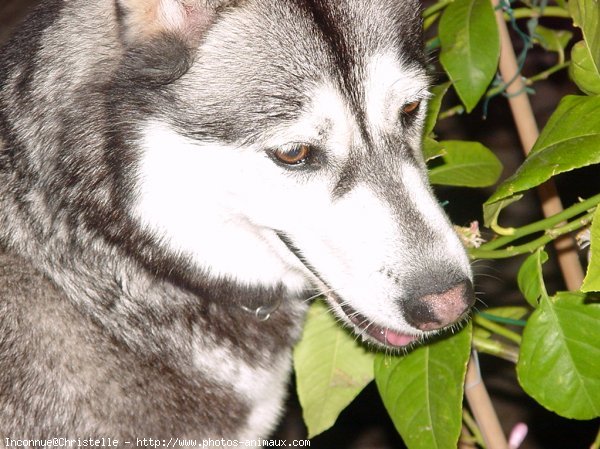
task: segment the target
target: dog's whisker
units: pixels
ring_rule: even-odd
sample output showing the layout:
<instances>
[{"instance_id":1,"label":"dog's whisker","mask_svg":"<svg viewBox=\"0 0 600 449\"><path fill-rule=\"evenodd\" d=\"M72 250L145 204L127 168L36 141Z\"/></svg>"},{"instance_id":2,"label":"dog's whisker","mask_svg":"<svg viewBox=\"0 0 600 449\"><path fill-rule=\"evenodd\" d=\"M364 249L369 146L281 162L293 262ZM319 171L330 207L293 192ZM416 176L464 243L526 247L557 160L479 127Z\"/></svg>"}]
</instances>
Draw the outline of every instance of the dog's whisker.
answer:
<instances>
[{"instance_id":1,"label":"dog's whisker","mask_svg":"<svg viewBox=\"0 0 600 449\"><path fill-rule=\"evenodd\" d=\"M476 296L476 303L478 302L482 304L485 308L487 308L489 307L487 303L481 298L478 296Z\"/></svg>"},{"instance_id":2,"label":"dog's whisker","mask_svg":"<svg viewBox=\"0 0 600 449\"><path fill-rule=\"evenodd\" d=\"M322 296L327 296L332 293L338 293L344 289L343 287L338 287L340 288L328 288L323 290L319 290L319 291L308 298L304 299L303 298L303 302L309 302Z\"/></svg>"},{"instance_id":3,"label":"dog's whisker","mask_svg":"<svg viewBox=\"0 0 600 449\"><path fill-rule=\"evenodd\" d=\"M502 281L502 279L498 276L486 273L477 273L477 277L483 277L495 280L496 281Z\"/></svg>"}]
</instances>

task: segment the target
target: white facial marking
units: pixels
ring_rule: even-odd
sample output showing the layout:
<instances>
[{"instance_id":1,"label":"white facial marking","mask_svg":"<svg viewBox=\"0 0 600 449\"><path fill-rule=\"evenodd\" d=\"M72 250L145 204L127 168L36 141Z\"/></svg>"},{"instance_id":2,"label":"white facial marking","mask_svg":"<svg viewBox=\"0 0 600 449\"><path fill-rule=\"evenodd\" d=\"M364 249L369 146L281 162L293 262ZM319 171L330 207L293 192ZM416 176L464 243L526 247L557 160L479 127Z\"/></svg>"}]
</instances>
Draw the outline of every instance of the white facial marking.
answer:
<instances>
[{"instance_id":1,"label":"white facial marking","mask_svg":"<svg viewBox=\"0 0 600 449\"><path fill-rule=\"evenodd\" d=\"M367 75L365 83L366 103L366 112L368 121L374 129L387 130L397 126L398 115L403 105L414 101L426 99L428 95L427 90L428 85L427 78L421 70L411 69L406 68L398 58L391 54L384 54L372 57L367 66Z\"/></svg>"},{"instance_id":2,"label":"white facial marking","mask_svg":"<svg viewBox=\"0 0 600 449\"><path fill-rule=\"evenodd\" d=\"M328 83L324 83L312 91L310 95L312 101L296 123L272 131L272 137L267 140L267 145L275 147L284 142L304 142L308 143L321 142L324 138L324 133L327 140L327 148L335 157L342 158L346 157L354 139L358 132L358 128L346 102L338 90Z\"/></svg>"},{"instance_id":3,"label":"white facial marking","mask_svg":"<svg viewBox=\"0 0 600 449\"><path fill-rule=\"evenodd\" d=\"M387 265L403 263L402 243L397 224L390 209L364 185L360 184L345 196L334 203L318 217L294 233L295 241L311 264L315 266L329 287L358 311L381 323L386 323L392 327L408 327L402 320L393 300L400 291L390 288L389 281L380 270Z\"/></svg>"},{"instance_id":4,"label":"white facial marking","mask_svg":"<svg viewBox=\"0 0 600 449\"><path fill-rule=\"evenodd\" d=\"M451 255L451 259L461 265L465 273L471 274L470 265L465 253L465 250L458 237L451 229L449 220L443 212L437 201L426 185L422 176L415 167L409 164L402 164L401 172L403 184L410 194L410 200L414 206L420 213L431 230L440 235L440 243L438 246L441 253L447 253Z\"/></svg>"},{"instance_id":5,"label":"white facial marking","mask_svg":"<svg viewBox=\"0 0 600 449\"><path fill-rule=\"evenodd\" d=\"M213 276L231 276L243 283L251 284L274 285L282 281L293 290L301 290L306 283L302 265L286 249L270 229L250 221L252 217L243 213L250 203L263 204L262 209L269 209L267 191L278 188L275 182L260 183L261 172L272 169L273 163L265 157L261 158L253 151L242 151L221 145L208 143L199 144L179 135L164 124L150 123L146 127L142 144L144 152L140 162L139 195L133 214L146 226L159 235L172 250L191 255L198 266L205 269Z\"/></svg>"}]
</instances>

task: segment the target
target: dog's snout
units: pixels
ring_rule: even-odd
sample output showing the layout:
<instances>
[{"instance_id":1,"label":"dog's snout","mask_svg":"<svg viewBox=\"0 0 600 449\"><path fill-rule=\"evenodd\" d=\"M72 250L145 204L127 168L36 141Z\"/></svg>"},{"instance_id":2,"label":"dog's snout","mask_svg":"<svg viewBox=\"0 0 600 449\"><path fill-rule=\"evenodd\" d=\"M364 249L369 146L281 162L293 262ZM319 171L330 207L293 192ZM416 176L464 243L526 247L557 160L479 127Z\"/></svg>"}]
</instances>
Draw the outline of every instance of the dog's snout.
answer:
<instances>
[{"instance_id":1,"label":"dog's snout","mask_svg":"<svg viewBox=\"0 0 600 449\"><path fill-rule=\"evenodd\" d=\"M475 303L475 297L472 284L470 280L464 280L441 292L429 293L409 299L403 304L404 316L407 322L412 326L423 331L429 331L443 328L459 320L469 309Z\"/></svg>"}]
</instances>

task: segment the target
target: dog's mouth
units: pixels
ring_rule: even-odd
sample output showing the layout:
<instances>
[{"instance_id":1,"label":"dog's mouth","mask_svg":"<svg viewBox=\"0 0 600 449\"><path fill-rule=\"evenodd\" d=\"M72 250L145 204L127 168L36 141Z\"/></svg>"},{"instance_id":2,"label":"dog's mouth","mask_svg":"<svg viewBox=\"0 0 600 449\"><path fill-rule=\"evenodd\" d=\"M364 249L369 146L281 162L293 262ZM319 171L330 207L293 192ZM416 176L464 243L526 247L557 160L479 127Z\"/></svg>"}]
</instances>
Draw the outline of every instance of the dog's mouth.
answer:
<instances>
[{"instance_id":1,"label":"dog's mouth","mask_svg":"<svg viewBox=\"0 0 600 449\"><path fill-rule=\"evenodd\" d=\"M419 340L419 336L401 333L387 327L378 325L368 318L360 313L332 293L325 295L329 301L340 314L345 316L346 320L354 326L354 332L366 340L374 342L387 348L403 348ZM283 231L276 231L277 236L285 245L303 264L323 285L328 286L318 272L302 255L298 248L288 236ZM325 291L333 291L329 287Z\"/></svg>"},{"instance_id":2,"label":"dog's mouth","mask_svg":"<svg viewBox=\"0 0 600 449\"><path fill-rule=\"evenodd\" d=\"M333 296L328 295L328 299L336 305L343 313L347 319L355 328L355 333L370 341L374 340L378 343L386 347L399 348L403 348L417 341L419 337L412 335L397 332L389 328L378 325L348 305L343 303Z\"/></svg>"}]
</instances>

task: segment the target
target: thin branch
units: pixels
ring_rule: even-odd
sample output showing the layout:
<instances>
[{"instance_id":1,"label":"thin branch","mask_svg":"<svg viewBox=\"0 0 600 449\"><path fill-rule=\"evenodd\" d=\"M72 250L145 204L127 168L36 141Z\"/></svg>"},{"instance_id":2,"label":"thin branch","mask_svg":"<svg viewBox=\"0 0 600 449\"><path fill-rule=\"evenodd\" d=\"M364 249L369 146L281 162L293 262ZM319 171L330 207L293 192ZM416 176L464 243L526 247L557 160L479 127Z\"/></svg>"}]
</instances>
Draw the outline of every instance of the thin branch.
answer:
<instances>
[{"instance_id":1,"label":"thin branch","mask_svg":"<svg viewBox=\"0 0 600 449\"><path fill-rule=\"evenodd\" d=\"M426 19L437 14L443 9L447 7L451 2L452 4L454 0L442 0L437 2L423 11L422 16L425 20Z\"/></svg>"},{"instance_id":2,"label":"thin branch","mask_svg":"<svg viewBox=\"0 0 600 449\"><path fill-rule=\"evenodd\" d=\"M539 248L555 240L560 237L586 226L593 221L594 212L591 212L563 226L550 230L544 235L526 244L515 246L510 246L504 249L498 250L488 250L480 248L475 248L469 249L469 255L474 259L499 259L512 257L533 252Z\"/></svg>"},{"instance_id":3,"label":"thin branch","mask_svg":"<svg viewBox=\"0 0 600 449\"><path fill-rule=\"evenodd\" d=\"M484 250L490 250L499 248L507 245L516 240L538 232L543 232L559 224L569 220L578 215L591 211L600 204L600 194L597 194L566 209L555 215L519 228L514 228L512 234L501 237L481 245L479 249Z\"/></svg>"},{"instance_id":4,"label":"thin branch","mask_svg":"<svg viewBox=\"0 0 600 449\"><path fill-rule=\"evenodd\" d=\"M438 117L439 121L456 115L460 115L464 113L465 109L463 105L457 105L453 107L440 113Z\"/></svg>"},{"instance_id":5,"label":"thin branch","mask_svg":"<svg viewBox=\"0 0 600 449\"><path fill-rule=\"evenodd\" d=\"M519 345L521 344L521 336L515 332L511 331L505 327L499 324L493 322L479 315L475 315L473 321L478 325L491 332L501 336Z\"/></svg>"},{"instance_id":6,"label":"thin branch","mask_svg":"<svg viewBox=\"0 0 600 449\"><path fill-rule=\"evenodd\" d=\"M463 420L473 439L476 444L485 449L485 444L483 438L475 420L467 409L463 409Z\"/></svg>"},{"instance_id":7,"label":"thin branch","mask_svg":"<svg viewBox=\"0 0 600 449\"><path fill-rule=\"evenodd\" d=\"M515 19L534 18L545 17L566 18L570 18L569 12L562 8L557 6L547 6L543 8L517 8L512 11L512 17ZM504 12L504 18L507 22L511 20L511 16Z\"/></svg>"},{"instance_id":8,"label":"thin branch","mask_svg":"<svg viewBox=\"0 0 600 449\"><path fill-rule=\"evenodd\" d=\"M600 427L594 443L593 442L591 446L590 445L590 449L600 449Z\"/></svg>"},{"instance_id":9,"label":"thin branch","mask_svg":"<svg viewBox=\"0 0 600 449\"><path fill-rule=\"evenodd\" d=\"M568 68L570 65L570 61L566 61L568 62L563 62L555 65L546 70L541 72L538 74L525 79L525 85L530 86L536 82L545 80L549 78L553 74L561 70Z\"/></svg>"},{"instance_id":10,"label":"thin branch","mask_svg":"<svg viewBox=\"0 0 600 449\"><path fill-rule=\"evenodd\" d=\"M516 364L518 360L519 353L518 349L510 345L507 345L499 341L481 337L477 335L473 335L473 347L479 352L488 354Z\"/></svg>"}]
</instances>

